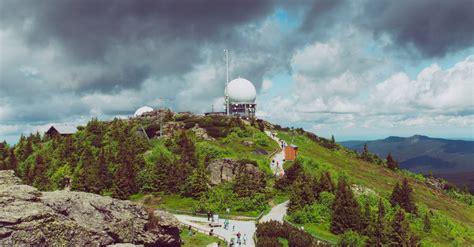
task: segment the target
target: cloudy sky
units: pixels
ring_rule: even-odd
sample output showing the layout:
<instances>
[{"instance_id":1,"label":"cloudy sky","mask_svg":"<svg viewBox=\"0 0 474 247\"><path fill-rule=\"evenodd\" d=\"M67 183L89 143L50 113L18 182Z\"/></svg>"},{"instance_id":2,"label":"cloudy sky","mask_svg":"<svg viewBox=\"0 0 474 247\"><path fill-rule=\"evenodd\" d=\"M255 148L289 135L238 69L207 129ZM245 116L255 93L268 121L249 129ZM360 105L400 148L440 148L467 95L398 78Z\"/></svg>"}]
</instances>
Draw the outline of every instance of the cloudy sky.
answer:
<instances>
[{"instance_id":1,"label":"cloudy sky","mask_svg":"<svg viewBox=\"0 0 474 247\"><path fill-rule=\"evenodd\" d=\"M116 0L112 1L66 0L51 1L1 0L0 5L0 138L14 143L20 134L43 129L50 123L83 123L94 116L103 119L131 115L141 105L158 107L162 104L176 111L206 112L214 104L216 109L222 108L225 73L224 48L230 49L230 78L242 77L254 82L258 93L258 115L267 120L287 126L303 127L322 136L334 134L337 140L383 138L391 135L408 136L416 134L450 138L473 139L474 133L474 0L372 0L258 1L248 0L190 1L138 1Z\"/></svg>"}]
</instances>

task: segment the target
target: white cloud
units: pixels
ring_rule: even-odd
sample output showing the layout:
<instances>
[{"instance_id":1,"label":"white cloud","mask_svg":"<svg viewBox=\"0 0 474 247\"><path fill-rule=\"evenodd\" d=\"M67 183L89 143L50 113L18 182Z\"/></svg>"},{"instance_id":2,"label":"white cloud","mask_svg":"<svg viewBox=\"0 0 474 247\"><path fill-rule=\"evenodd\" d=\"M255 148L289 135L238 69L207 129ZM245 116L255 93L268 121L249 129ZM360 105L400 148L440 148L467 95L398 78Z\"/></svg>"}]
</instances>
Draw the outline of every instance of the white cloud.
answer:
<instances>
[{"instance_id":1,"label":"white cloud","mask_svg":"<svg viewBox=\"0 0 474 247\"><path fill-rule=\"evenodd\" d=\"M436 64L431 65L421 71L416 78L412 80L404 73L397 73L386 80L376 85L373 89L370 96L369 103L370 109L376 112L384 111L389 113L394 112L408 113L409 112L431 112L447 114L474 110L474 79L473 75L474 67L474 56L469 56L465 60L458 63L451 68L444 70Z\"/></svg>"},{"instance_id":2,"label":"white cloud","mask_svg":"<svg viewBox=\"0 0 474 247\"><path fill-rule=\"evenodd\" d=\"M273 85L271 80L265 79L264 79L262 83L261 90L262 93L266 93L272 88L272 84Z\"/></svg>"}]
</instances>

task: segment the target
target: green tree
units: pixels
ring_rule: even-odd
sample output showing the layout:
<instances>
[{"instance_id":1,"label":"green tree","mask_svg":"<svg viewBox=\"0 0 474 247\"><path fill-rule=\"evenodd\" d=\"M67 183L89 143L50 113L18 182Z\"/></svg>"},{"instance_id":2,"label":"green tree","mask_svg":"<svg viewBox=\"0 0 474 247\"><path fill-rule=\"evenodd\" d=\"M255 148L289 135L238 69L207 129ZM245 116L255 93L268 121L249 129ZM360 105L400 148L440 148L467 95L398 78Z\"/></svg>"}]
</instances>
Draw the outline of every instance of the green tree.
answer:
<instances>
[{"instance_id":1,"label":"green tree","mask_svg":"<svg viewBox=\"0 0 474 247\"><path fill-rule=\"evenodd\" d=\"M307 205L311 204L316 201L315 200L314 194L312 189L310 185L306 181L307 179L302 176L301 176L296 179L296 180L292 186L290 191L289 192L289 197L288 212L291 214Z\"/></svg>"},{"instance_id":2,"label":"green tree","mask_svg":"<svg viewBox=\"0 0 474 247\"><path fill-rule=\"evenodd\" d=\"M332 220L330 228L331 232L336 234L340 234L347 230L360 231L361 213L359 205L355 199L352 191L349 185L346 181L345 177L341 177L338 182L338 187L335 196L335 200L333 204L332 210Z\"/></svg>"},{"instance_id":3,"label":"green tree","mask_svg":"<svg viewBox=\"0 0 474 247\"><path fill-rule=\"evenodd\" d=\"M335 188L335 186L330 174L328 171L325 171L321 176L320 180L319 185L321 192L325 191L330 192L334 192Z\"/></svg>"},{"instance_id":4,"label":"green tree","mask_svg":"<svg viewBox=\"0 0 474 247\"><path fill-rule=\"evenodd\" d=\"M424 232L430 233L432 229L431 222L429 215L430 213L431 215L431 211L429 212L427 212L424 217L424 221L423 228Z\"/></svg>"},{"instance_id":5,"label":"green tree","mask_svg":"<svg viewBox=\"0 0 474 247\"><path fill-rule=\"evenodd\" d=\"M193 172L189 178L188 178L185 195L190 196L195 198L199 198L205 194L208 190L210 182L209 176L204 164L200 164Z\"/></svg>"},{"instance_id":6,"label":"green tree","mask_svg":"<svg viewBox=\"0 0 474 247\"><path fill-rule=\"evenodd\" d=\"M343 233L339 238L338 243L337 241L337 246L346 247L362 247L366 246L366 241L367 237L358 234L358 233L351 230L348 230Z\"/></svg>"},{"instance_id":7,"label":"green tree","mask_svg":"<svg viewBox=\"0 0 474 247\"><path fill-rule=\"evenodd\" d=\"M360 229L361 233L365 235L369 235L371 225L373 221L371 212L370 205L369 201L367 200L364 205L364 210L361 218L361 222Z\"/></svg>"},{"instance_id":8,"label":"green tree","mask_svg":"<svg viewBox=\"0 0 474 247\"><path fill-rule=\"evenodd\" d=\"M386 159L387 165L388 168L392 170L394 170L399 169L399 165L397 161L393 159L392 155L390 154L392 153L389 153Z\"/></svg>"},{"instance_id":9,"label":"green tree","mask_svg":"<svg viewBox=\"0 0 474 247\"><path fill-rule=\"evenodd\" d=\"M406 218L405 215L404 211L399 208L397 208L397 210L392 220L391 225L390 239L391 245L398 246L409 246L410 240L410 232L409 223Z\"/></svg>"},{"instance_id":10,"label":"green tree","mask_svg":"<svg viewBox=\"0 0 474 247\"><path fill-rule=\"evenodd\" d=\"M413 191L409 184L408 180L405 177L403 181L401 188L398 182L396 185L392 193L390 200L392 206L398 205L402 208L406 210L407 212L414 213L416 212L416 206L413 197Z\"/></svg>"},{"instance_id":11,"label":"green tree","mask_svg":"<svg viewBox=\"0 0 474 247\"><path fill-rule=\"evenodd\" d=\"M387 225L385 221L385 208L382 199L379 199L378 207L378 211L377 218L373 226L370 230L369 234L369 238L367 244L370 246L384 246L388 241L388 236Z\"/></svg>"},{"instance_id":12,"label":"green tree","mask_svg":"<svg viewBox=\"0 0 474 247\"><path fill-rule=\"evenodd\" d=\"M14 153L14 148L11 148L9 151L9 155L7 160L6 163L6 169L15 170L16 172L18 164L18 160L16 158L15 151Z\"/></svg>"},{"instance_id":13,"label":"green tree","mask_svg":"<svg viewBox=\"0 0 474 247\"><path fill-rule=\"evenodd\" d=\"M49 182L47 174L47 165L42 155L38 153L35 157L35 162L33 172L33 186L41 190L47 190L49 186Z\"/></svg>"},{"instance_id":14,"label":"green tree","mask_svg":"<svg viewBox=\"0 0 474 247\"><path fill-rule=\"evenodd\" d=\"M75 190L90 192L95 193L100 193L100 188L99 183L101 182L98 176L98 169L96 163L95 157L92 151L90 146L86 146L83 151L78 165L75 172L72 183L72 189Z\"/></svg>"}]
</instances>

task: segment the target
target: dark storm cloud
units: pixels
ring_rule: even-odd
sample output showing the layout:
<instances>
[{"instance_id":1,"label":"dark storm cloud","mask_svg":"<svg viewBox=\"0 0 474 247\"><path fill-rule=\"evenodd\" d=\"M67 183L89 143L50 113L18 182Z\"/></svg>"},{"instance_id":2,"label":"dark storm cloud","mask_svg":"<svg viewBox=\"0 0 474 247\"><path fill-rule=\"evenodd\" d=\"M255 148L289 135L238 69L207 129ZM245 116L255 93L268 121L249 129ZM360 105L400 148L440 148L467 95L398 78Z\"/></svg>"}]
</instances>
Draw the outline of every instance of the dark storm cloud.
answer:
<instances>
[{"instance_id":1,"label":"dark storm cloud","mask_svg":"<svg viewBox=\"0 0 474 247\"><path fill-rule=\"evenodd\" d=\"M96 89L103 91L118 85L122 88L138 87L152 72L160 76L175 75L189 71L195 63L201 61L200 52L203 45L208 43L223 42L232 38L235 27L265 17L272 11L273 5L270 1L124 1L2 1L0 9L0 20L3 28L17 28L29 46L36 49L52 44L66 54L66 62L72 65L90 64L94 63L104 68L95 78L89 78L78 90L92 91Z\"/></svg>"},{"instance_id":2,"label":"dark storm cloud","mask_svg":"<svg viewBox=\"0 0 474 247\"><path fill-rule=\"evenodd\" d=\"M321 31L328 30L335 22L340 21L343 16L341 15L333 15L336 8L348 2L345 0L322 0L318 1L314 1L308 6L304 6L310 9L306 12L304 21L301 27L301 30L306 32L311 31Z\"/></svg>"},{"instance_id":3,"label":"dark storm cloud","mask_svg":"<svg viewBox=\"0 0 474 247\"><path fill-rule=\"evenodd\" d=\"M364 25L378 35L386 33L390 35L396 44L405 48L415 47L423 57L436 57L443 56L449 52L453 52L473 46L474 42L474 0L399 0L395 1L387 0L380 0L378 1L367 1L365 5L365 12L362 18Z\"/></svg>"}]
</instances>

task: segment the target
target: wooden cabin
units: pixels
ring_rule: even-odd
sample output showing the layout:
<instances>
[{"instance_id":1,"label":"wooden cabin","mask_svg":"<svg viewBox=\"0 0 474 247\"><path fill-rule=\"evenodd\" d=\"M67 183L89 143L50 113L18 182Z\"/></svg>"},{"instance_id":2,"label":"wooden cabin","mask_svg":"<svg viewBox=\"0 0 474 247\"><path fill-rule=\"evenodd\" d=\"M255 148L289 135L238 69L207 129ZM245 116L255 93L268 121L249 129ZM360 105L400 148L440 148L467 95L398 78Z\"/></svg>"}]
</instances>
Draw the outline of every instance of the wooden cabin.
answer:
<instances>
[{"instance_id":1,"label":"wooden cabin","mask_svg":"<svg viewBox=\"0 0 474 247\"><path fill-rule=\"evenodd\" d=\"M285 161L292 161L296 160L297 156L298 148L297 146L292 144L292 145L285 146L285 150L284 148L285 154Z\"/></svg>"},{"instance_id":2,"label":"wooden cabin","mask_svg":"<svg viewBox=\"0 0 474 247\"><path fill-rule=\"evenodd\" d=\"M58 126L51 126L45 133L45 135L51 138L57 136L68 136L73 134L77 132L77 128L74 126L68 126L66 125L62 126L56 125Z\"/></svg>"}]
</instances>

